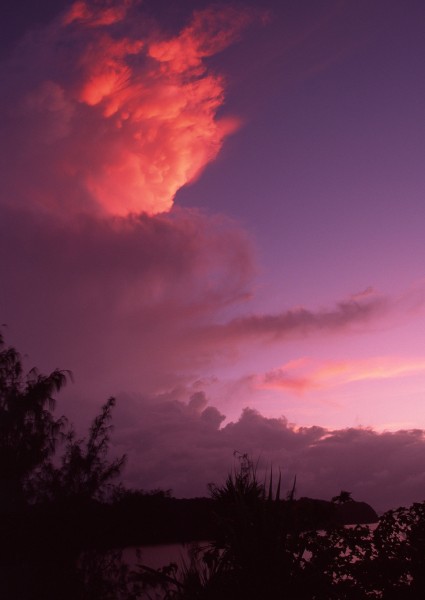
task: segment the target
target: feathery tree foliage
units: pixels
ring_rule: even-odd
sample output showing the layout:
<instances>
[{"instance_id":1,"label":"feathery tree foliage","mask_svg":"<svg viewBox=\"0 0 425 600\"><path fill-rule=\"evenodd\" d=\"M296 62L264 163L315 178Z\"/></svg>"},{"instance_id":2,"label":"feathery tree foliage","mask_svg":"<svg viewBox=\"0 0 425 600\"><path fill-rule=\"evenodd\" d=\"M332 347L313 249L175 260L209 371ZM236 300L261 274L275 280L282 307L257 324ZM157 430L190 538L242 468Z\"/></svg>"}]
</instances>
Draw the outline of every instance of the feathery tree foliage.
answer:
<instances>
[{"instance_id":1,"label":"feathery tree foliage","mask_svg":"<svg viewBox=\"0 0 425 600\"><path fill-rule=\"evenodd\" d=\"M346 490L341 490L340 494L336 496L332 497L331 501L337 504L344 504L353 500L351 492L345 491Z\"/></svg>"},{"instance_id":2,"label":"feathery tree foliage","mask_svg":"<svg viewBox=\"0 0 425 600\"><path fill-rule=\"evenodd\" d=\"M87 439L78 439L65 417L56 418L53 413L55 405L54 394L60 391L70 377L70 372L57 369L48 375L40 374L35 368L24 374L21 355L12 347L6 347L0 335L0 538L0 594L10 600L62 599L67 600L118 600L118 590L126 589L125 568L116 561L107 573L100 574L101 566L111 563L113 554L106 548L97 549L101 531L107 530L107 523L100 521L96 502L106 497L113 478L119 474L124 463L124 458L108 459L111 413L115 401L111 397L93 421ZM65 444L60 458L54 456L60 441Z\"/></svg>"},{"instance_id":3,"label":"feathery tree foliage","mask_svg":"<svg viewBox=\"0 0 425 600\"><path fill-rule=\"evenodd\" d=\"M96 416L89 430L89 435L87 439L77 439L73 428L67 433L65 450L58 467L51 461L46 461L36 475L34 482L34 491L39 500L104 500L111 486L111 481L119 475L125 462L125 455L110 461L108 457L111 426L111 411L115 404L115 398L110 398L102 407L100 414Z\"/></svg>"},{"instance_id":4,"label":"feathery tree foliage","mask_svg":"<svg viewBox=\"0 0 425 600\"><path fill-rule=\"evenodd\" d=\"M24 375L21 356L13 347L6 347L0 333L0 487L3 503L23 501L25 485L31 473L51 457L54 452L60 435L66 424L66 418L55 418L52 413L55 405L54 393L59 391L65 384L71 373L57 369L48 375L42 375L34 368Z\"/></svg>"}]
</instances>

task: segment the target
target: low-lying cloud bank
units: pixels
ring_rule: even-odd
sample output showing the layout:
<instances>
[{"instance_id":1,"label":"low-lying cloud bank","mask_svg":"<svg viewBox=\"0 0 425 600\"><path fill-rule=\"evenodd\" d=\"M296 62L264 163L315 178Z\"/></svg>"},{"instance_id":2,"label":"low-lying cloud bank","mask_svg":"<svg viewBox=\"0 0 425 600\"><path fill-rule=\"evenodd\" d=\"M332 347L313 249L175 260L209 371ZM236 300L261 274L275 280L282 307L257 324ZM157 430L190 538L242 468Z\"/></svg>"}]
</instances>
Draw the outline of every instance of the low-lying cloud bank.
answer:
<instances>
[{"instance_id":1,"label":"low-lying cloud bank","mask_svg":"<svg viewBox=\"0 0 425 600\"><path fill-rule=\"evenodd\" d=\"M297 476L297 495L329 499L344 489L352 492L354 499L366 501L379 511L425 499L425 472L423 466L423 457L425 453L425 433L421 430L404 430L380 433L367 428L353 428L330 430L318 426L298 428L283 418L266 418L255 410L246 407L238 420L221 427L224 417L214 406L208 406L204 394L198 391L187 403L171 396L147 400L127 396L119 398L115 416L114 450L128 453L128 463L124 474L125 482L134 487L171 489L176 496L187 497L208 495L207 484L211 482L221 483L235 464L234 452L248 453L254 461L259 460L258 469L261 478L265 469L281 469L285 486L289 490Z\"/></svg>"}]
</instances>

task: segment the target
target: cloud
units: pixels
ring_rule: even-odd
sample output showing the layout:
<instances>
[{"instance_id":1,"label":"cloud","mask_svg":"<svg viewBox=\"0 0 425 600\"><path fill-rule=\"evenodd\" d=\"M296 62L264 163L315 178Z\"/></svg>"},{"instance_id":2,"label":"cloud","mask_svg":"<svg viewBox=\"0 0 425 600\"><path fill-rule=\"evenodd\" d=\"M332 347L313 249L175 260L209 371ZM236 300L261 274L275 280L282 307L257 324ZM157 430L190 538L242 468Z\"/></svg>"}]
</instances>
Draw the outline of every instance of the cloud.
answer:
<instances>
[{"instance_id":1,"label":"cloud","mask_svg":"<svg viewBox=\"0 0 425 600\"><path fill-rule=\"evenodd\" d=\"M314 360L306 358L290 361L280 368L272 370L263 375L256 378L256 383L259 388L294 391L300 393L314 389L321 389L353 382L367 380L386 379L407 376L425 371L425 359L419 357L415 358L387 356L362 359L340 360Z\"/></svg>"},{"instance_id":2,"label":"cloud","mask_svg":"<svg viewBox=\"0 0 425 600\"><path fill-rule=\"evenodd\" d=\"M3 209L0 221L0 271L2 275L0 306L2 321L8 324L12 343L38 361L44 370L59 366L72 369L80 381L93 391L95 387L109 394L119 389L157 390L175 385L179 378L198 371L207 359L187 335L187 331L213 318L229 305L240 302L248 297L253 268L249 240L235 225L219 217L205 217L191 210L175 210L172 214L111 219L84 217L70 224L42 214L36 215Z\"/></svg>"},{"instance_id":3,"label":"cloud","mask_svg":"<svg viewBox=\"0 0 425 600\"><path fill-rule=\"evenodd\" d=\"M164 72L181 74L194 69L198 74L203 74L205 70L202 59L216 54L224 49L237 39L242 29L248 25L255 15L252 11L243 11L230 6L223 6L219 9L210 7L194 13L192 22L182 31L178 37L152 44L149 49L149 55L161 63Z\"/></svg>"},{"instance_id":4,"label":"cloud","mask_svg":"<svg viewBox=\"0 0 425 600\"><path fill-rule=\"evenodd\" d=\"M78 22L86 26L90 27L107 26L122 21L125 17L127 13L127 8L131 6L132 2L128 0L119 3L115 6L108 5L106 2L96 2L92 3L81 0L77 0L64 14L62 20L63 25L67 26L73 23Z\"/></svg>"},{"instance_id":5,"label":"cloud","mask_svg":"<svg viewBox=\"0 0 425 600\"><path fill-rule=\"evenodd\" d=\"M207 60L236 40L255 14L228 6L197 11L177 33L162 33L136 2L77 2L54 22L24 38L0 69L4 84L0 93L0 118L2 122L0 260L2 284L0 299L2 318L13 330L13 342L35 357L40 357L51 368L62 365L81 372L81 380L90 382L97 377L113 389L137 389L141 384L146 393L170 388L181 380L199 377L201 368L223 355L235 355L243 344L285 340L321 333L357 330L385 311L386 299L369 292L342 302L334 308L317 310L296 307L274 315L249 315L225 321L225 308L241 311L250 294L254 269L251 244L238 227L220 217L208 217L191 210L171 209L176 190L193 179L218 152L231 124L216 116L224 101L224 80L211 69Z\"/></svg>"},{"instance_id":6,"label":"cloud","mask_svg":"<svg viewBox=\"0 0 425 600\"><path fill-rule=\"evenodd\" d=\"M334 430L314 426L298 428L283 418L266 418L253 409L245 409L237 420L222 427L224 416L215 407L207 405L205 396L199 391L189 402L185 401L183 393L147 399L134 396L126 396L119 399L116 415L115 448L117 452L128 452L129 460L125 476L128 484L148 489L158 488L172 489L177 496L207 495L207 482L222 483L230 469L234 467L234 451L247 452L255 461L259 458L258 471L260 480L271 466L276 470L281 469L285 486L288 490L297 475L297 495L329 499L343 488L351 491L355 499L370 502L378 511L423 500L425 479L423 468L423 454L425 450L425 436L423 430L405 430L379 433L371 429L353 428Z\"/></svg>"},{"instance_id":7,"label":"cloud","mask_svg":"<svg viewBox=\"0 0 425 600\"><path fill-rule=\"evenodd\" d=\"M223 77L211 71L204 60L233 43L252 18L248 12L227 7L196 12L188 25L175 35L166 35L145 18L139 6L130 2L107 3L77 1L67 13L39 32L26 37L16 49L12 57L0 66L3 84L0 98L2 135L1 174L3 185L2 202L15 206L29 206L66 216L77 213L124 215L143 212L153 215L170 210L177 190L196 178L205 166L216 157L226 136L238 127L237 118L218 118L217 113L224 101L225 83Z\"/></svg>"},{"instance_id":8,"label":"cloud","mask_svg":"<svg viewBox=\"0 0 425 600\"><path fill-rule=\"evenodd\" d=\"M300 493L329 497L345 487L357 497L384 504L394 498L416 498L423 481L419 459L423 450L423 432L377 434L368 430L331 431L316 427L297 429L282 419L267 419L247 408L238 421L223 426L223 414L208 403L198 385L192 384L216 358L252 343L283 342L312 335L359 332L391 310L392 300L367 292L324 309L290 308L274 314L252 314L226 320L226 310L245 312L252 285L254 262L249 238L231 221L172 206L177 190L194 179L219 152L226 137L238 126L237 120L219 117L224 104L225 82L207 60L236 40L253 15L227 6L195 12L191 20L176 33L163 32L143 14L143 3L78 2L52 24L26 36L0 66L1 177L0 222L0 318L10 326L6 338L42 369L71 368L77 385L64 391L65 413L80 419L96 401L124 389L116 416L116 447L129 452L128 481L144 487L172 487L178 495L205 494L205 483L223 479L235 450L246 451L284 469L289 482L297 472ZM322 364L317 372L305 369L306 386L314 374L327 383L333 378ZM353 377L362 370L347 366L341 377ZM283 373L298 387L298 370ZM400 488L390 489L391 480L400 482ZM141 396L129 395L139 389Z\"/></svg>"},{"instance_id":9,"label":"cloud","mask_svg":"<svg viewBox=\"0 0 425 600\"><path fill-rule=\"evenodd\" d=\"M207 360L205 351L196 348L185 332L215 318L228 305L249 298L249 284L254 270L249 238L226 218L173 207L175 191L190 181L217 155L226 136L236 123L216 116L224 101L224 79L212 71L204 60L220 51L237 38L251 18L248 12L227 7L196 12L180 31L163 33L136 2L77 2L53 22L27 35L1 65L0 117L2 132L0 156L2 187L0 198L0 311L11 332L11 341L47 369L59 366L72 368L89 389L141 389L149 391L170 387Z\"/></svg>"},{"instance_id":10,"label":"cloud","mask_svg":"<svg viewBox=\"0 0 425 600\"><path fill-rule=\"evenodd\" d=\"M276 342L298 338L318 333L334 333L360 330L371 321L389 312L389 299L374 293L367 294L355 295L336 304L335 308L314 311L302 307L286 310L280 313L274 314L253 315L238 317L223 324L215 324L203 331L202 335L207 336L211 341L218 340L234 341L261 340L268 342Z\"/></svg>"},{"instance_id":11,"label":"cloud","mask_svg":"<svg viewBox=\"0 0 425 600\"><path fill-rule=\"evenodd\" d=\"M2 207L0 223L0 270L2 277L0 308L2 319L10 327L10 342L29 355L43 371L59 367L73 369L78 383L88 394L109 395L124 390L151 394L166 391L203 377L218 365L231 362L247 347L260 350L263 342L285 343L296 338L362 330L391 306L391 300L373 294L341 302L333 309L322 310L293 309L274 315L248 316L222 323L228 311L247 311L255 269L250 239L235 224L221 217L206 216L192 210L175 209L169 214L101 218L87 215L71 221L58 220L54 215L13 210ZM373 368L388 376L390 367L399 374L410 368L407 363L401 368L395 360L391 363L321 363L289 364L250 381L251 387L275 387L299 391L349 381ZM220 395L232 395L227 392L216 391Z\"/></svg>"}]
</instances>

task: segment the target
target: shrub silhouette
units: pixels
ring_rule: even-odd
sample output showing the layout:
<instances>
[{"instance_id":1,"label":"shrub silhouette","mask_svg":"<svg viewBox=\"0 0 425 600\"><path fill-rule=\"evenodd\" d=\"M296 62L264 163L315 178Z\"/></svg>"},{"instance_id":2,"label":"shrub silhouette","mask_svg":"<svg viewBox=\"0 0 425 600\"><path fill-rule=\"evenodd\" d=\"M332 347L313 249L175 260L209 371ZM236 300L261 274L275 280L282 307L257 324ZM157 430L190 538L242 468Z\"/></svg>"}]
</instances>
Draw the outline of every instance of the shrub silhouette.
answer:
<instances>
[{"instance_id":1,"label":"shrub silhouette","mask_svg":"<svg viewBox=\"0 0 425 600\"><path fill-rule=\"evenodd\" d=\"M208 546L195 546L190 555L188 563L179 571L175 565L170 565L166 571L160 570L154 574L151 569L141 568L138 579L148 588L156 585L166 591L166 598L195 600L219 598L225 600L240 598L246 599L292 597L294 592L301 583L301 567L305 544L297 524L292 490L287 501L280 500L280 476L274 492L271 472L267 482L262 483L258 480L255 467L247 454L238 456L239 465L227 478L222 486L210 485L210 493L216 504L218 527L218 537Z\"/></svg>"},{"instance_id":2,"label":"shrub silhouette","mask_svg":"<svg viewBox=\"0 0 425 600\"><path fill-rule=\"evenodd\" d=\"M141 566L134 576L139 585L139 598L148 598L152 589L161 590L166 600L225 600L266 598L272 600L423 600L425 588L425 502L385 513L375 531L366 525L347 527L330 524L323 529L305 528L306 521L298 512L293 489L287 500L280 500L280 481L274 494L271 474L265 483L259 482L252 462L247 455L241 455L238 469L230 473L222 486L211 485L210 490L216 504L216 512L220 526L217 538L207 545L195 545L181 568L174 564L155 570Z\"/></svg>"}]
</instances>

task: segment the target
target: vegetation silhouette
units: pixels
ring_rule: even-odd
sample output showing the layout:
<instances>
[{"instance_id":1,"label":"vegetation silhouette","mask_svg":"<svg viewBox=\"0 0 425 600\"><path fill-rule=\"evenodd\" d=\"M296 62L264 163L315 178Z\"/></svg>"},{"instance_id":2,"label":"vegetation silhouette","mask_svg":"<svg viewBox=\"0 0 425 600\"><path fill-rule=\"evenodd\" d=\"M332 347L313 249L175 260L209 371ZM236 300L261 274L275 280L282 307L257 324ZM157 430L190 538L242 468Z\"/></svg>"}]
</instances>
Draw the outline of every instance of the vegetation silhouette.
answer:
<instances>
[{"instance_id":1,"label":"vegetation silhouette","mask_svg":"<svg viewBox=\"0 0 425 600\"><path fill-rule=\"evenodd\" d=\"M365 541L371 535L368 527L347 530L336 526L329 530L329 538L317 531L318 520L309 521L305 503L298 504L295 500L295 486L290 490L285 501L280 498L281 482L280 474L275 490L273 486L273 472L264 483L258 480L255 466L247 454L242 454L238 457L239 465L227 478L223 486L210 485L210 491L215 504L216 516L219 522L216 538L210 543L193 547L188 560L180 569L175 563L155 571L143 565L139 566L138 580L145 593L159 590L164 598L173 600L218 599L228 600L235 599L281 598L298 599L358 597L347 595L345 584L341 585L352 557L342 556L342 546ZM337 574L330 571L337 568Z\"/></svg>"},{"instance_id":2,"label":"vegetation silhouette","mask_svg":"<svg viewBox=\"0 0 425 600\"><path fill-rule=\"evenodd\" d=\"M64 416L57 419L52 415L55 404L54 393L59 391L70 377L70 372L57 370L48 375L42 375L35 369L24 375L21 355L13 348L6 347L0 335L0 530L2 541L0 560L0 589L5 598L24 600L45 598L49 599L108 598L106 590L110 590L112 600L123 580L124 568L106 569L99 580L99 568L94 569L94 562L101 563L111 558L110 553L102 551L102 538L108 532L97 502L104 497L112 479L118 475L124 462L124 457L111 461L107 459L111 414L115 400L109 399L92 423L87 440L78 439ZM60 441L66 444L58 467L52 459ZM88 595L91 588L103 589L102 595Z\"/></svg>"},{"instance_id":3,"label":"vegetation silhouette","mask_svg":"<svg viewBox=\"0 0 425 600\"><path fill-rule=\"evenodd\" d=\"M54 370L49 376L41 375L34 367L25 377L20 354L13 347L5 347L3 339L0 333L0 509L5 510L15 508L25 502L25 489L29 477L33 471L51 457L55 450L59 435L64 429L66 422L64 416L56 420L52 414L55 404L53 394L62 388L71 374L67 371Z\"/></svg>"},{"instance_id":4,"label":"vegetation silhouette","mask_svg":"<svg viewBox=\"0 0 425 600\"><path fill-rule=\"evenodd\" d=\"M256 467L247 454L236 454L236 467L221 485L209 484L210 498L176 500L169 491L130 490L114 483L125 463L125 457L108 458L114 398L108 399L93 421L86 438L79 438L65 417L54 417L55 396L72 376L68 371L55 370L49 375L42 375L35 369L24 375L21 356L14 348L6 347L0 335L0 596L12 600L146 600L156 598L167 600L248 600L262 598L273 600L422 600L425 594L425 502L389 511L381 517L375 529L364 525L344 526L350 516L358 514L358 521L373 520L373 510L363 503L354 502L349 492L343 490L329 502L295 497L295 484L283 498L281 475L275 483L272 469L263 481L259 480ZM122 561L120 547L171 540L210 540L192 546L188 560L180 566L173 563L156 570L142 564L132 569Z\"/></svg>"},{"instance_id":5,"label":"vegetation silhouette","mask_svg":"<svg viewBox=\"0 0 425 600\"><path fill-rule=\"evenodd\" d=\"M332 497L332 502L334 502L338 504L344 504L353 500L351 492L345 491L346 490L341 490L340 494L336 496Z\"/></svg>"},{"instance_id":6,"label":"vegetation silhouette","mask_svg":"<svg viewBox=\"0 0 425 600\"><path fill-rule=\"evenodd\" d=\"M380 518L375 530L366 525L339 526L331 517L323 528L311 527L313 522L305 518L305 505L295 502L292 489L286 501L279 500L279 492L271 494L271 475L268 482L259 483L250 458L242 454L240 470L228 476L223 486L211 486L222 527L220 534L210 544L194 546L187 561L180 567L173 563L155 571L139 564L138 580L145 599L153 590L159 592L168 600L252 599L256 598L300 600L419 600L425 597L425 503L416 503L410 507L388 511ZM221 503L225 508L224 512L219 510Z\"/></svg>"}]
</instances>

